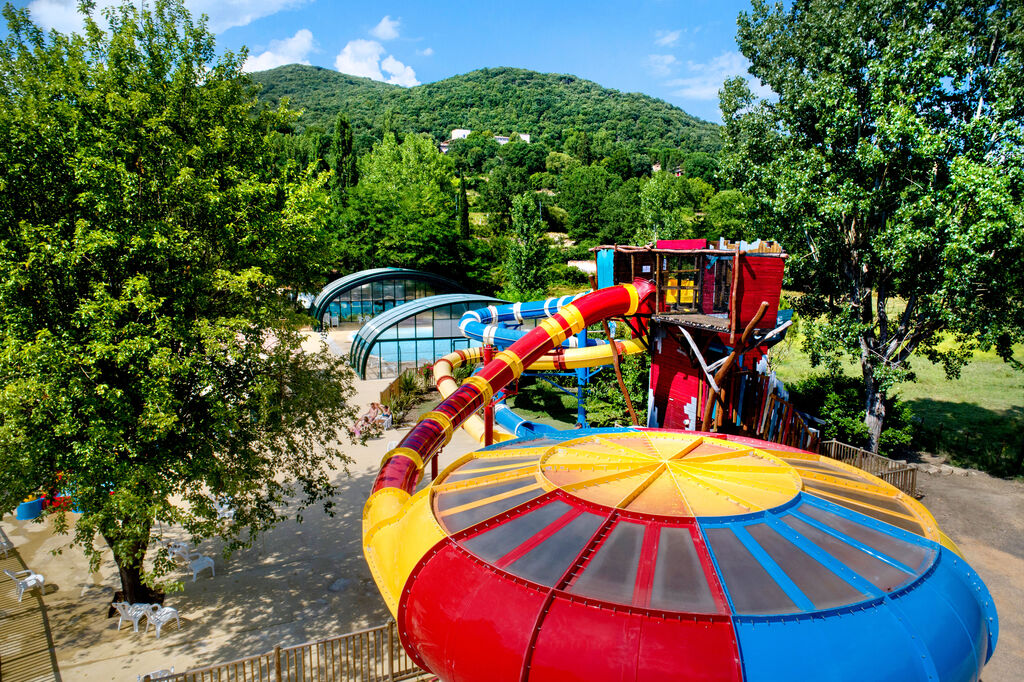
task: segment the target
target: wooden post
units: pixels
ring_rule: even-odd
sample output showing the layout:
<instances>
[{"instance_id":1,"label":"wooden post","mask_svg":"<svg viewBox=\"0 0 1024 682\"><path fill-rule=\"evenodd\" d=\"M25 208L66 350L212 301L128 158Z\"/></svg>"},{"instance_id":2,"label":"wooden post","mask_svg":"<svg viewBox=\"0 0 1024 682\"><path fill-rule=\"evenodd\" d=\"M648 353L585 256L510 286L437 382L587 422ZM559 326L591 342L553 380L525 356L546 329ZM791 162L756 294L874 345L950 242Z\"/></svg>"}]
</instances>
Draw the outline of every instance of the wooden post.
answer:
<instances>
[{"instance_id":1,"label":"wooden post","mask_svg":"<svg viewBox=\"0 0 1024 682\"><path fill-rule=\"evenodd\" d=\"M603 329L611 347L613 362L613 366L633 425L638 426L638 421L630 396L624 382L621 372L618 350L610 331L610 327L606 319L602 320ZM592 290L594 291L598 290L596 274L591 274L589 278Z\"/></svg>"},{"instance_id":2,"label":"wooden post","mask_svg":"<svg viewBox=\"0 0 1024 682\"><path fill-rule=\"evenodd\" d=\"M488 400L484 407L485 434L484 445L488 446L493 444L494 412L493 400ZM491 345L485 345L483 350L484 364L491 362L494 356L494 347Z\"/></svg>"},{"instance_id":3,"label":"wooden post","mask_svg":"<svg viewBox=\"0 0 1024 682\"><path fill-rule=\"evenodd\" d=\"M621 372L620 361L616 343L612 337L607 319L602 320L603 329L611 347L613 364L614 370L630 416L633 426L638 426L639 422Z\"/></svg>"},{"instance_id":4,"label":"wooden post","mask_svg":"<svg viewBox=\"0 0 1024 682\"><path fill-rule=\"evenodd\" d=\"M389 619L387 631L388 637L387 672L389 681L393 681L395 679L394 674L394 635L393 631L395 626L394 620Z\"/></svg>"},{"instance_id":5,"label":"wooden post","mask_svg":"<svg viewBox=\"0 0 1024 682\"><path fill-rule=\"evenodd\" d=\"M732 351L714 377L716 384L720 387L719 391L709 391L703 417L701 431L707 431L710 426L711 412L713 401L717 400L724 411L725 405L721 395L721 388L724 380L741 351L748 341L753 332L754 327L763 317L768 307L768 303L763 301L758 311L748 324L743 333L739 342L735 344Z\"/></svg>"},{"instance_id":6,"label":"wooden post","mask_svg":"<svg viewBox=\"0 0 1024 682\"><path fill-rule=\"evenodd\" d=\"M730 294L730 305L729 309L730 321L730 345L734 344L736 332L739 326L739 310L737 310L738 298L738 288L740 268L740 261L741 253L739 244L737 244L733 260L732 284Z\"/></svg>"},{"instance_id":7,"label":"wooden post","mask_svg":"<svg viewBox=\"0 0 1024 682\"><path fill-rule=\"evenodd\" d=\"M273 652L274 658L274 666L275 682L282 682L281 650L280 645L275 645Z\"/></svg>"}]
</instances>

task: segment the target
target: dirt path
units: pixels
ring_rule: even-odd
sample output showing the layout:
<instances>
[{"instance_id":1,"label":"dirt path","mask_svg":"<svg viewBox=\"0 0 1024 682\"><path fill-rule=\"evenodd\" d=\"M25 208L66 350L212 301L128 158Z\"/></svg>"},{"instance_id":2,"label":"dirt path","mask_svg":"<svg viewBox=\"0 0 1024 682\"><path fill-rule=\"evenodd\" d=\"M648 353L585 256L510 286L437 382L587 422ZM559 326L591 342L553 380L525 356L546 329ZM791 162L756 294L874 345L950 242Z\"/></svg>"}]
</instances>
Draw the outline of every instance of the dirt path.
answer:
<instances>
[{"instance_id":1,"label":"dirt path","mask_svg":"<svg viewBox=\"0 0 1024 682\"><path fill-rule=\"evenodd\" d=\"M1024 678L1024 483L994 478L978 471L968 475L919 475L918 484L924 496L921 500L935 516L940 526L958 545L967 560L983 579L992 594L999 616L1000 631L996 652L984 671L983 682L1017 682Z\"/></svg>"}]
</instances>

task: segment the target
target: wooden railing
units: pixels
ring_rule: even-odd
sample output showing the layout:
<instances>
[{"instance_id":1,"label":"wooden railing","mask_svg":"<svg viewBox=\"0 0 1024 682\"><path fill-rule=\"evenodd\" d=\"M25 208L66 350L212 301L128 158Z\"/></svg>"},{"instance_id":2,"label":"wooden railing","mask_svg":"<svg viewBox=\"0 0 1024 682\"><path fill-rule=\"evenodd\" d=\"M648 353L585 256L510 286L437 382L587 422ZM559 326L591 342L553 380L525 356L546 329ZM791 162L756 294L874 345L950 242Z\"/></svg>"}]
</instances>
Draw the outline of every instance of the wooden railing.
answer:
<instances>
[{"instance_id":1,"label":"wooden railing","mask_svg":"<svg viewBox=\"0 0 1024 682\"><path fill-rule=\"evenodd\" d=\"M418 667L401 646L394 621L390 621L384 625L328 639L285 647L277 646L270 652L156 678L151 678L151 682L373 682L437 679Z\"/></svg>"},{"instance_id":2,"label":"wooden railing","mask_svg":"<svg viewBox=\"0 0 1024 682\"><path fill-rule=\"evenodd\" d=\"M766 440L814 452L819 451L818 430L807 423L791 402L785 400L771 393L767 398L767 403L758 428L757 435Z\"/></svg>"},{"instance_id":3,"label":"wooden railing","mask_svg":"<svg viewBox=\"0 0 1024 682\"><path fill-rule=\"evenodd\" d=\"M863 449L859 448L834 440L822 442L821 454L862 469L878 477L911 496L917 497L916 479L917 475L917 466L895 461Z\"/></svg>"},{"instance_id":4,"label":"wooden railing","mask_svg":"<svg viewBox=\"0 0 1024 682\"><path fill-rule=\"evenodd\" d=\"M401 372L386 388L381 391L379 399L382 404L386 404L390 402L392 398L401 393L399 386L400 383L406 375L412 375L414 380L419 381L421 376L424 372L424 366L420 366L413 368L408 368Z\"/></svg>"}]
</instances>

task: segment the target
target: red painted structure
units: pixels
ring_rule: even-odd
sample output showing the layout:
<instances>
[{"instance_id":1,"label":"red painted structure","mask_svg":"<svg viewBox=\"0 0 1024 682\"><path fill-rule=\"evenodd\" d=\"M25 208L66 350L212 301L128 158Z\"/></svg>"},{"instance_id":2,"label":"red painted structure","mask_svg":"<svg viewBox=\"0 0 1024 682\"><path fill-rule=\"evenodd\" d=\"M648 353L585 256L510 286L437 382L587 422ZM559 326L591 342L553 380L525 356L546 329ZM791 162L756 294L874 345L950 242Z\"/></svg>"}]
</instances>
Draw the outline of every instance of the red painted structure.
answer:
<instances>
[{"instance_id":1,"label":"red painted structure","mask_svg":"<svg viewBox=\"0 0 1024 682\"><path fill-rule=\"evenodd\" d=\"M663 240L646 247L615 246L598 248L612 251L612 273L606 273L604 286L640 276L651 280L657 289L650 331L651 367L648 425L667 428L700 429L707 398L713 388L714 371L705 371L734 350L742 330L756 315L763 302L768 304L764 315L753 327L763 335L783 323L778 312L786 255L779 245L771 242L710 242L700 239ZM721 385L724 407L715 407L714 419L720 430L731 430L756 434L766 420L762 419L772 386L757 370L771 343L764 343L744 349Z\"/></svg>"}]
</instances>

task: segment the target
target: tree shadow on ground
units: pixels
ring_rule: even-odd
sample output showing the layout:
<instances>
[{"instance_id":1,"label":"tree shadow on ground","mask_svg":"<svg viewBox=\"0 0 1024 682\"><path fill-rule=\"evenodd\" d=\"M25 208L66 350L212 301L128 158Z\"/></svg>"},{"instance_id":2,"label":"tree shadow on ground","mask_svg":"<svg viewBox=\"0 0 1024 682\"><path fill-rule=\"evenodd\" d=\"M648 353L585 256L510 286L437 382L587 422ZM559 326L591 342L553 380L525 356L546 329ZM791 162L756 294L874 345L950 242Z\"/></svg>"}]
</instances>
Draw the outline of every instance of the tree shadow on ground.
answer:
<instances>
[{"instance_id":1,"label":"tree shadow on ground","mask_svg":"<svg viewBox=\"0 0 1024 682\"><path fill-rule=\"evenodd\" d=\"M58 667L48 612L43 596L56 593L60 588L54 584L47 584L41 595L39 589L32 589L25 592L21 601L17 601L15 584L0 572L0 618L3 622L0 632L0 655L3 659L2 679L12 682L23 680L60 682L61 676ZM9 551L7 556L0 560L0 568L15 572L29 569L19 552L15 549Z\"/></svg>"},{"instance_id":2,"label":"tree shadow on ground","mask_svg":"<svg viewBox=\"0 0 1024 682\"><path fill-rule=\"evenodd\" d=\"M114 642L126 670L137 670L174 666L178 671L266 653L278 645L285 647L332 637L385 623L390 616L362 556L361 512L376 473L368 472L335 473L334 516L327 515L320 506L302 511L303 523L295 522L295 509L288 509L290 517L247 548L224 559L220 542L212 539L201 542L198 551L215 558L216 578L205 570L194 584L185 568L175 576L183 581L183 591L166 594L166 605L175 607L180 615L180 629L172 622L164 625L159 641L143 619L137 634L129 626L114 634L116 622L87 615L89 627L74 627L73 641L65 642L77 650ZM104 613L115 584L105 580L106 586L89 594L91 613ZM179 529L165 529L165 537L185 540Z\"/></svg>"},{"instance_id":3,"label":"tree shadow on ground","mask_svg":"<svg viewBox=\"0 0 1024 682\"><path fill-rule=\"evenodd\" d=\"M944 401L929 399L915 399L906 402L912 409L918 422L914 439L914 446L929 453L948 455L955 465L980 469L999 477L1012 477L1024 474L1024 408L1016 406L1008 410L990 410L971 403Z\"/></svg>"}]
</instances>

